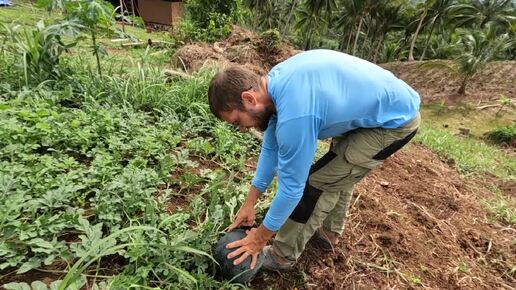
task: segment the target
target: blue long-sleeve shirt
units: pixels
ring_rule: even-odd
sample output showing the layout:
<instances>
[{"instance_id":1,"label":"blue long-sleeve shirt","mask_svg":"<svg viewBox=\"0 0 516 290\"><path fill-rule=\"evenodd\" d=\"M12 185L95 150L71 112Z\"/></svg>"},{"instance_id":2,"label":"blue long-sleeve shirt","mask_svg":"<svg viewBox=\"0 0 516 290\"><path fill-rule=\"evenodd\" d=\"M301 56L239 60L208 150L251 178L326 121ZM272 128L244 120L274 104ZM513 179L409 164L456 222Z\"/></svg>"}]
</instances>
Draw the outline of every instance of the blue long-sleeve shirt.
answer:
<instances>
[{"instance_id":1,"label":"blue long-sleeve shirt","mask_svg":"<svg viewBox=\"0 0 516 290\"><path fill-rule=\"evenodd\" d=\"M302 196L312 160L315 154L318 139L324 139L336 136L357 128L396 128L400 127L415 117L419 109L420 97L411 87L388 71L372 63L343 53L327 50L312 50L298 54L275 66L268 74L268 93L272 100L276 109L276 114L270 119L268 128L264 133L264 138L255 176L251 185L264 192L276 174L278 175L278 190L266 215L263 224L269 230L276 231L281 227L297 205Z\"/></svg>"}]
</instances>

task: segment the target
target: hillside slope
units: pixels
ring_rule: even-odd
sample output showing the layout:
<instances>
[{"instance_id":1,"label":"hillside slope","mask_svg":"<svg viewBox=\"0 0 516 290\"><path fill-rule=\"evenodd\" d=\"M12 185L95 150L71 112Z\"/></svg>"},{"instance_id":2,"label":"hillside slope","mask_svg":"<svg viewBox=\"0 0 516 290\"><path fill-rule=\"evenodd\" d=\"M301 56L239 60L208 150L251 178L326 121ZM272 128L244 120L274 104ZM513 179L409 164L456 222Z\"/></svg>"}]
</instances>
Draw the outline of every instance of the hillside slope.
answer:
<instances>
[{"instance_id":1,"label":"hillside slope","mask_svg":"<svg viewBox=\"0 0 516 290\"><path fill-rule=\"evenodd\" d=\"M466 97L456 94L460 84L458 79L454 78L446 71L442 69L423 70L418 67L422 62L400 62L381 64L382 67L391 71L398 77L406 82L419 92L424 104L443 101L448 101L452 102L465 100L475 102L495 100L500 98L503 95L512 99L516 98L516 61L501 61L490 63L485 69L477 74L470 82L466 90Z\"/></svg>"},{"instance_id":2,"label":"hillside slope","mask_svg":"<svg viewBox=\"0 0 516 290\"><path fill-rule=\"evenodd\" d=\"M414 287L430 289L511 289L515 282L514 266L516 262L514 238L516 231L513 227L493 223L479 200L493 195L492 190L497 181L483 180L473 181L462 177L436 154L420 145L412 145L396 154L358 184L351 205L344 235L334 252L324 252L310 243L294 270L287 273L268 273L255 279L253 286L258 289L405 289ZM516 184L505 184L509 188L516 188Z\"/></svg>"}]
</instances>

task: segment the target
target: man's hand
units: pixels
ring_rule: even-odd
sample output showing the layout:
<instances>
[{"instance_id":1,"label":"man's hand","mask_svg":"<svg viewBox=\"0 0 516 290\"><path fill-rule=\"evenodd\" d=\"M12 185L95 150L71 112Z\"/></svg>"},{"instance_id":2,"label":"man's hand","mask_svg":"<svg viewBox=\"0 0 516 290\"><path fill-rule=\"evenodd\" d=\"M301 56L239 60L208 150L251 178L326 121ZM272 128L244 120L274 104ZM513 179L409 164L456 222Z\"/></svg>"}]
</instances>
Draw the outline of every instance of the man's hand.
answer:
<instances>
[{"instance_id":1,"label":"man's hand","mask_svg":"<svg viewBox=\"0 0 516 290\"><path fill-rule=\"evenodd\" d=\"M239 248L228 254L227 258L232 259L238 256L240 256L234 261L234 265L237 265L241 263L250 256L252 256L252 259L250 267L252 270L256 265L258 256L267 243L267 242L275 233L267 229L261 224L260 227L251 229L246 231L247 235L244 239L230 243L225 247L230 248Z\"/></svg>"},{"instance_id":2,"label":"man's hand","mask_svg":"<svg viewBox=\"0 0 516 290\"><path fill-rule=\"evenodd\" d=\"M228 232L232 231L234 229L239 227L240 226L253 226L255 221L255 213L254 204L244 203L238 212L236 217L234 221L228 228Z\"/></svg>"}]
</instances>

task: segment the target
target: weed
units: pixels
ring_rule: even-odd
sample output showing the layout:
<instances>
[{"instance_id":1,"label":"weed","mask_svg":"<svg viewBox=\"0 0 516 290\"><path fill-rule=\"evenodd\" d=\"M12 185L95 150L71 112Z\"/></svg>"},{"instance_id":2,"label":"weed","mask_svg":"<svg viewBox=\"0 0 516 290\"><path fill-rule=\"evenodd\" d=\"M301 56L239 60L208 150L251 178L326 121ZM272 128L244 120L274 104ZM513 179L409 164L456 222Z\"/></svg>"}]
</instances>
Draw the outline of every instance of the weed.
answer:
<instances>
[{"instance_id":1,"label":"weed","mask_svg":"<svg viewBox=\"0 0 516 290\"><path fill-rule=\"evenodd\" d=\"M486 137L490 140L496 143L501 144L513 144L516 140L516 124L511 125L499 127L498 127L486 133Z\"/></svg>"},{"instance_id":2,"label":"weed","mask_svg":"<svg viewBox=\"0 0 516 290\"><path fill-rule=\"evenodd\" d=\"M411 284L416 285L421 285L422 283L421 278L417 276L412 276L408 278L410 279L409 280Z\"/></svg>"},{"instance_id":3,"label":"weed","mask_svg":"<svg viewBox=\"0 0 516 290\"><path fill-rule=\"evenodd\" d=\"M516 224L516 213L515 206L516 202L512 196L505 195L501 192L498 192L495 198L484 202L493 214L496 219L501 222L510 226Z\"/></svg>"},{"instance_id":4,"label":"weed","mask_svg":"<svg viewBox=\"0 0 516 290\"><path fill-rule=\"evenodd\" d=\"M469 274L470 273L468 265L465 262L461 261L460 261L458 265L455 269L456 273L457 271L465 274Z\"/></svg>"}]
</instances>

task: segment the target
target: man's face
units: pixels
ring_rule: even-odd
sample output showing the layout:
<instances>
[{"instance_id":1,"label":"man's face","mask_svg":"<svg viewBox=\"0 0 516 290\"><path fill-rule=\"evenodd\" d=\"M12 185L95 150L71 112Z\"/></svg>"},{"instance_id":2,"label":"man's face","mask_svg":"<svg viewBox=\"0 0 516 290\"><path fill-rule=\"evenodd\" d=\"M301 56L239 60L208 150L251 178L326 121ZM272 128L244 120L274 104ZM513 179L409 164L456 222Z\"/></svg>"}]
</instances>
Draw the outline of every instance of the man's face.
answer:
<instances>
[{"instance_id":1,"label":"man's face","mask_svg":"<svg viewBox=\"0 0 516 290\"><path fill-rule=\"evenodd\" d=\"M267 129L270 118L273 113L269 108L266 107L261 110L248 108L245 111L235 110L228 112L222 112L221 116L223 120L239 128L241 132L245 132L249 128L253 127L260 131L264 131Z\"/></svg>"}]
</instances>

